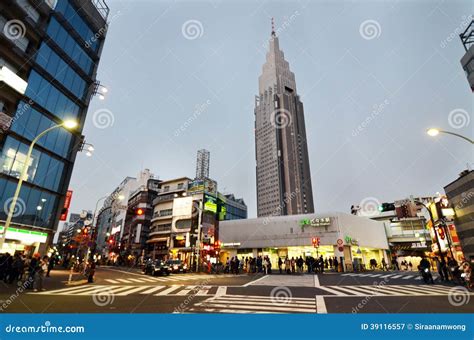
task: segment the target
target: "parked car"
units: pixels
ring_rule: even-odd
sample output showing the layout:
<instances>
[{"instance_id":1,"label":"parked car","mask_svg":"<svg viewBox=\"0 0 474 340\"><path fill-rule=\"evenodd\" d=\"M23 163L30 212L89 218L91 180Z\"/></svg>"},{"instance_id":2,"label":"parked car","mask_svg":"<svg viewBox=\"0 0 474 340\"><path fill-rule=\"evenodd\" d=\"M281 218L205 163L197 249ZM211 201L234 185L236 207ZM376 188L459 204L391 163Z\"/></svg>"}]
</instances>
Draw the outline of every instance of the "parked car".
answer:
<instances>
[{"instance_id":1,"label":"parked car","mask_svg":"<svg viewBox=\"0 0 474 340\"><path fill-rule=\"evenodd\" d=\"M172 273L186 273L188 269L187 265L182 262L181 260L177 259L171 259L173 260L168 260L167 259L166 264L170 269Z\"/></svg>"},{"instance_id":2,"label":"parked car","mask_svg":"<svg viewBox=\"0 0 474 340\"><path fill-rule=\"evenodd\" d=\"M161 260L156 260L154 261L148 261L145 266L144 269L144 274L149 275L155 276L158 275L170 275L171 271L170 267L164 262Z\"/></svg>"}]
</instances>

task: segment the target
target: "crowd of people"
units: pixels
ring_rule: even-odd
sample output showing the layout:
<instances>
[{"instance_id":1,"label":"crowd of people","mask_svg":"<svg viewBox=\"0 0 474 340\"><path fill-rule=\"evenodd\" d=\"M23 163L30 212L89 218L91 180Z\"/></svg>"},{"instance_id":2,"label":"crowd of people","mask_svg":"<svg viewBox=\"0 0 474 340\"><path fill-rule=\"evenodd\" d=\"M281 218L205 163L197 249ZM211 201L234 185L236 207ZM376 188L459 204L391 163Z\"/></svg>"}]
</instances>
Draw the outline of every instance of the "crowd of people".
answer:
<instances>
[{"instance_id":1,"label":"crowd of people","mask_svg":"<svg viewBox=\"0 0 474 340\"><path fill-rule=\"evenodd\" d=\"M294 274L298 273L301 274L305 272L310 273L324 273L325 270L333 269L337 271L339 267L339 262L337 258L327 257L324 259L322 255L319 258L307 257L304 260L302 256L296 257L278 257L278 270L280 274ZM272 274L272 264L270 258L266 256L248 257L241 257L239 260L238 256L234 256L231 258L227 258L224 270L225 273L231 273L235 274L244 273L259 273Z\"/></svg>"},{"instance_id":2,"label":"crowd of people","mask_svg":"<svg viewBox=\"0 0 474 340\"><path fill-rule=\"evenodd\" d=\"M49 277L51 271L54 267L56 261L54 257L50 259L47 255L42 257L37 253L32 256L25 256L19 253L14 254L13 256L8 253L5 254L0 254L0 278L4 283L22 285L26 288L31 289L35 292L45 290L43 283L44 281L44 277Z\"/></svg>"}]
</instances>

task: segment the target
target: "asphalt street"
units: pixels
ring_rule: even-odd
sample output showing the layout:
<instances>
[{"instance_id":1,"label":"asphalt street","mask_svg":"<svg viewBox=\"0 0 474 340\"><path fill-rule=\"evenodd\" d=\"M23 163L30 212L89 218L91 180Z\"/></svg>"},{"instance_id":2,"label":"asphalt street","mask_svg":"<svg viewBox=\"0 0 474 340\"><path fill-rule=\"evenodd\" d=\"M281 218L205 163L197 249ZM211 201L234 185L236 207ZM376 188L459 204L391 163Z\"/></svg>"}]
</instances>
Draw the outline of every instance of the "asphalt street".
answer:
<instances>
[{"instance_id":1,"label":"asphalt street","mask_svg":"<svg viewBox=\"0 0 474 340\"><path fill-rule=\"evenodd\" d=\"M140 270L134 268L100 267L97 271L94 283L88 284L83 276L77 274L73 275L71 284L68 284L69 272L58 270L52 272L52 277L45 279L45 291L35 292L4 284L0 286L0 303L3 312L12 313L213 313L427 313L474 313L474 293L448 283L444 284L437 277L434 284L425 285L416 272L385 272L339 273L281 275L277 273L269 275L198 274L194 273L174 274L167 276L151 276L142 274Z\"/></svg>"}]
</instances>

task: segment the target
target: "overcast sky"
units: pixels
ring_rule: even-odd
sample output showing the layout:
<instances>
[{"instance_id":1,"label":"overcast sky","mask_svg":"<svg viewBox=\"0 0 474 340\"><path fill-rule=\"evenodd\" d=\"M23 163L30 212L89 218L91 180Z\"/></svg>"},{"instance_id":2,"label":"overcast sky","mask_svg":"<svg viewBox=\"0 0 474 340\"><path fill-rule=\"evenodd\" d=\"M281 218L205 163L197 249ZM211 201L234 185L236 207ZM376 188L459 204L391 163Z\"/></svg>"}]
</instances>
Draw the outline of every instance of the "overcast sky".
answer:
<instances>
[{"instance_id":1,"label":"overcast sky","mask_svg":"<svg viewBox=\"0 0 474 340\"><path fill-rule=\"evenodd\" d=\"M473 137L473 97L459 61L465 52L457 34L465 29L474 8L471 1L285 1L109 1L111 21L97 77L110 90L105 101L92 99L84 131L87 141L94 144L96 150L93 157L78 155L70 187L74 192L71 210L93 209L98 198L110 192L127 176L136 176L141 169L148 168L163 180L183 176L194 177L196 150L205 148L211 151L211 177L217 180L220 191L243 197L249 208L249 217L256 216L255 154L254 145L254 100L271 30L270 17L274 17L282 49L296 77L297 91L304 105L316 212L333 211L349 212L351 204L390 201L414 195L430 195L440 191L474 160L472 148L468 143L450 136L428 137L425 132L427 127L436 126Z\"/></svg>"}]
</instances>

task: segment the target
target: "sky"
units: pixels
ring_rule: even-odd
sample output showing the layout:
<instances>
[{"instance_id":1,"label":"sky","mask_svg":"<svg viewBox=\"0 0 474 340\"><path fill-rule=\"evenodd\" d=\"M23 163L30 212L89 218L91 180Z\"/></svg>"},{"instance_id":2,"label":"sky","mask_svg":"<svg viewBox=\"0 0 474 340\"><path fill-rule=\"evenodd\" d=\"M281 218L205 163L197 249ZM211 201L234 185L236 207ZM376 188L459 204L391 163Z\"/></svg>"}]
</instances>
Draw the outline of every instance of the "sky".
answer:
<instances>
[{"instance_id":1,"label":"sky","mask_svg":"<svg viewBox=\"0 0 474 340\"><path fill-rule=\"evenodd\" d=\"M94 156L78 155L69 188L74 191L71 211L94 210L97 199L111 192L127 176L136 176L141 169L149 168L160 179L170 179L182 176L194 177L196 152L203 147L211 152L210 177L217 180L219 191L242 197L248 206L249 217L256 217L255 151L254 142L254 101L258 91L258 80L265 57L273 17L285 57L296 77L297 91L304 105L315 209L319 213L334 211L349 212L352 204L370 205L414 196L433 195L455 179L461 171L474 164L473 148L461 139L445 135L434 138L425 134L428 127L435 126L473 138L473 96L460 64L464 51L458 35L469 24L474 5L471 1L296 1L128 1L108 0L110 23L97 77L109 90L105 100L92 99L83 133L95 147Z\"/></svg>"}]
</instances>

